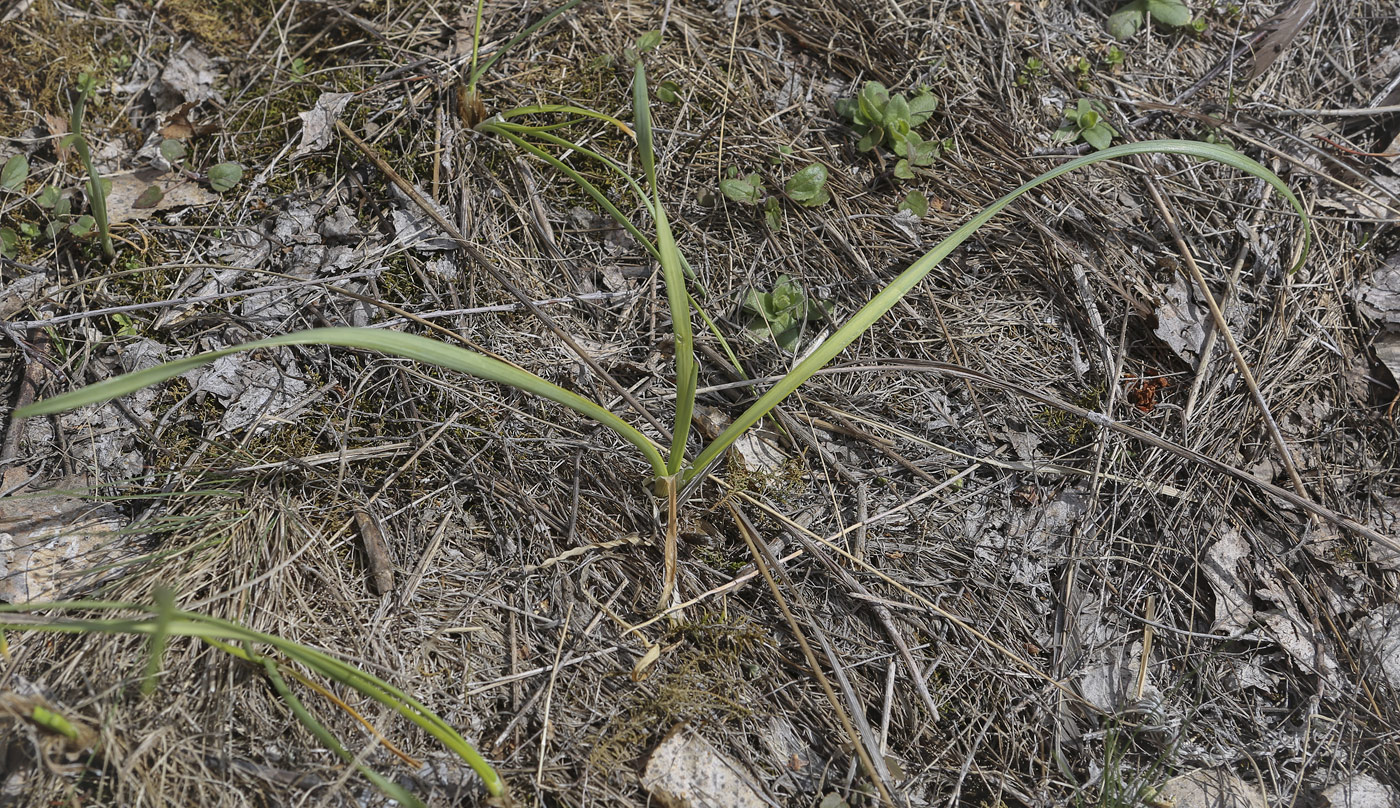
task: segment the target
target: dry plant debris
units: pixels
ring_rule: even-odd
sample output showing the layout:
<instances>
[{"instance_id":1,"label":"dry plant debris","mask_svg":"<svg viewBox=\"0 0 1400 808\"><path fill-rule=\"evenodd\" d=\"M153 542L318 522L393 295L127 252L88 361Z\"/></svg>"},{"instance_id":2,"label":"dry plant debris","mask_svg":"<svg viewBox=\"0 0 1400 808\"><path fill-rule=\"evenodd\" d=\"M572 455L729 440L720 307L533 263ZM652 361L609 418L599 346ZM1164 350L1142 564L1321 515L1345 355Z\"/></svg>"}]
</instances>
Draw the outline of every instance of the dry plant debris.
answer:
<instances>
[{"instance_id":1,"label":"dry plant debris","mask_svg":"<svg viewBox=\"0 0 1400 808\"><path fill-rule=\"evenodd\" d=\"M38 507L108 507L121 543L51 552L39 590L50 596L146 601L169 585L182 606L329 651L417 696L479 746L525 805L648 805L647 758L673 727L748 773L765 804L871 805L876 794L722 503L740 501L783 570L829 677L840 667L901 805L1147 805L1186 781L1238 784L1242 802L1384 805L1400 792L1400 613L1396 610L1400 500L1397 441L1400 26L1387 2L1185 2L1198 26L1147 26L1118 41L1104 27L1120 3L583 1L504 54L478 85L484 112L555 102L624 115L630 75L623 51L648 30L664 33L651 63L664 201L711 315L748 377L727 374L721 345L702 331L701 400L722 423L794 361L779 345L745 338L745 294L788 278L840 322L921 252L997 196L1067 156L1052 135L1080 98L1100 102L1118 139L1210 138L1272 163L1317 215L1316 250L1295 275L1299 227L1254 180L1165 158L1095 169L1041 188L983 231L784 408L751 448L694 493L681 534L680 611L660 618L657 516L613 436L558 408L479 381L354 352L296 348L245 357L108 406L4 427L6 536L41 527ZM0 7L0 165L23 154L29 174L0 193L0 307L13 400L23 402L159 361L312 326L440 327L595 400L620 402L598 373L458 251L416 205L335 132L337 120L364 139L648 410L666 413L670 363L659 280L645 251L568 178L463 124L457 87L470 71L474 11L458 3L20 2ZM0 678L7 805L384 805L385 798L300 727L257 669L197 643L172 639L155 693L137 692L148 651L143 638L9 633ZM352 751L433 806L483 801L470 769L388 709L299 689L304 702ZM881 151L865 152L835 105L873 80L910 97L927 85L938 104L918 130L941 154L907 179ZM54 211L35 203L48 185L84 211L85 169L66 146L67 90L81 71L100 79L84 123L98 173L108 179L117 261L106 265L90 238L41 236ZM1338 530L1199 457L1288 489L1288 469L1146 187L1150 179L1174 217L1312 500L1371 532ZM812 164L825 168L825 205L783 204L778 219L718 194L728 168L775 189ZM492 55L546 7L487 3L481 54ZM585 144L641 174L626 133L600 125ZM32 719L37 704L83 731L81 743ZM1191 451L1177 454L1103 425L1113 420ZM1087 410L1086 418L1013 391L1043 392ZM374 514L374 568L368 565L359 513ZM629 197L612 174L588 174L618 204ZM224 192L215 167L237 162L244 174ZM932 372L948 361L1000 381ZM6 575L39 572L8 552ZM156 205L135 204L153 183L164 191Z\"/></svg>"}]
</instances>

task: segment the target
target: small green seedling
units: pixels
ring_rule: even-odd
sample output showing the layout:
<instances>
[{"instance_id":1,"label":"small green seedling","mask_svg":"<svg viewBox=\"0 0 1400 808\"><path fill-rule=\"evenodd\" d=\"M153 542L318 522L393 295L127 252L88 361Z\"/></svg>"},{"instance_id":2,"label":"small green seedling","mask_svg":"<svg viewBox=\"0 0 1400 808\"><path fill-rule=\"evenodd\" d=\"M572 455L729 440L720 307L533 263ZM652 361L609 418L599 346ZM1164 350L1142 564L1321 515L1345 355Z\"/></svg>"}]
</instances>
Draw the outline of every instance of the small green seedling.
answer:
<instances>
[{"instance_id":1,"label":"small green seedling","mask_svg":"<svg viewBox=\"0 0 1400 808\"><path fill-rule=\"evenodd\" d=\"M1033 56L1027 58L1021 69L1019 70L1015 80L1016 85L1020 87L1028 86L1033 80L1044 74L1045 70L1043 60Z\"/></svg>"},{"instance_id":2,"label":"small green seedling","mask_svg":"<svg viewBox=\"0 0 1400 808\"><path fill-rule=\"evenodd\" d=\"M736 169L732 167L728 170L729 177L720 181L719 190L726 198L738 204L762 208L765 222L773 231L782 227L782 211L778 196L769 194L761 176L754 172L740 178ZM825 186L829 175L825 166L815 163L802 168L785 182L783 195L794 203L806 207L817 207L829 201L830 196Z\"/></svg>"},{"instance_id":3,"label":"small green seedling","mask_svg":"<svg viewBox=\"0 0 1400 808\"><path fill-rule=\"evenodd\" d=\"M1062 142L1075 142L1082 139L1097 150L1105 149L1118 134L1106 121L1107 111L1103 104L1095 100L1080 99L1075 107L1066 110L1064 114L1065 121L1054 134L1054 140Z\"/></svg>"},{"instance_id":4,"label":"small green seedling","mask_svg":"<svg viewBox=\"0 0 1400 808\"><path fill-rule=\"evenodd\" d=\"M929 119L937 106L937 100L928 88L922 88L910 99L901 93L891 94L881 83L870 80L856 97L836 102L836 113L849 120L860 137L857 148L867 152L883 145L896 156L895 176L904 179L913 179L916 169L928 168L950 143L925 139L914 131Z\"/></svg>"},{"instance_id":5,"label":"small green seedling","mask_svg":"<svg viewBox=\"0 0 1400 808\"><path fill-rule=\"evenodd\" d=\"M1106 27L1109 33L1117 39L1128 39L1135 35L1142 26L1149 15L1153 20L1169 27L1181 28L1192 24L1192 13L1182 0L1132 0L1108 17Z\"/></svg>"},{"instance_id":6,"label":"small green seedling","mask_svg":"<svg viewBox=\"0 0 1400 808\"><path fill-rule=\"evenodd\" d=\"M241 181L243 174L243 167L237 162L225 162L217 164L209 169L208 180L213 190L221 193L232 189Z\"/></svg>"},{"instance_id":7,"label":"small green seedling","mask_svg":"<svg viewBox=\"0 0 1400 808\"><path fill-rule=\"evenodd\" d=\"M916 217L921 219L927 215L929 204L927 198L921 191L915 190L909 192L899 204L897 211L908 211Z\"/></svg>"},{"instance_id":8,"label":"small green seedling","mask_svg":"<svg viewBox=\"0 0 1400 808\"><path fill-rule=\"evenodd\" d=\"M1125 52L1115 45L1111 45L1108 49L1107 53L1105 57L1105 62L1112 68L1116 68L1120 66L1124 63L1126 56Z\"/></svg>"},{"instance_id":9,"label":"small green seedling","mask_svg":"<svg viewBox=\"0 0 1400 808\"><path fill-rule=\"evenodd\" d=\"M807 207L817 207L829 201L830 197L825 187L828 179L828 172L825 166L815 163L800 170L785 183L784 190L788 198L800 205Z\"/></svg>"},{"instance_id":10,"label":"small green seedling","mask_svg":"<svg viewBox=\"0 0 1400 808\"><path fill-rule=\"evenodd\" d=\"M745 326L748 336L756 341L766 341L770 339L785 351L794 353L807 323L821 319L829 314L829 308L821 302L811 300L799 284L786 275L779 275L772 292L761 292L757 289L749 289L743 304L743 310L749 315Z\"/></svg>"},{"instance_id":11,"label":"small green seedling","mask_svg":"<svg viewBox=\"0 0 1400 808\"><path fill-rule=\"evenodd\" d=\"M740 204L754 206L761 204L766 196L766 190L761 176L756 173L751 173L743 177L737 177L737 169L730 167L731 176L720 181L720 191L727 199Z\"/></svg>"}]
</instances>

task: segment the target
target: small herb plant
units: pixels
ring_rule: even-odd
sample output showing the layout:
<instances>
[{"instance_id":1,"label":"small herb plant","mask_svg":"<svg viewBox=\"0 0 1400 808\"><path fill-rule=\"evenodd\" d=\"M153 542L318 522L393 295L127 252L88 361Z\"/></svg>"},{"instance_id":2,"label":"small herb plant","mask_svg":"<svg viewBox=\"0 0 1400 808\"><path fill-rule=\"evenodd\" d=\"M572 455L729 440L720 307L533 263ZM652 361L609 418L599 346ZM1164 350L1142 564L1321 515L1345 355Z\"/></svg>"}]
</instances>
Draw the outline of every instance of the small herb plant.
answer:
<instances>
[{"instance_id":1,"label":"small herb plant","mask_svg":"<svg viewBox=\"0 0 1400 808\"><path fill-rule=\"evenodd\" d=\"M928 121L937 106L937 100L929 89L921 88L912 98L900 93L891 94L883 84L870 80L855 98L838 100L835 112L849 121L860 137L856 148L862 151L870 151L882 146L890 151L897 159L893 175L902 179L913 179L916 169L927 169L941 154L943 149L951 145L948 141L926 140L914 130Z\"/></svg>"},{"instance_id":2,"label":"small herb plant","mask_svg":"<svg viewBox=\"0 0 1400 808\"><path fill-rule=\"evenodd\" d=\"M1064 113L1065 122L1056 131L1053 136L1056 141L1073 143L1082 140L1097 150L1106 149L1118 134L1106 121L1107 111L1103 104L1095 100L1087 99L1080 99L1075 107L1067 109Z\"/></svg>"},{"instance_id":3,"label":"small herb plant","mask_svg":"<svg viewBox=\"0 0 1400 808\"><path fill-rule=\"evenodd\" d=\"M1109 33L1114 37L1121 40L1131 38L1142 28L1147 17L1163 25L1175 28L1192 26L1192 13L1182 0L1131 0L1107 18L1106 27Z\"/></svg>"},{"instance_id":4,"label":"small herb plant","mask_svg":"<svg viewBox=\"0 0 1400 808\"><path fill-rule=\"evenodd\" d=\"M189 357L112 378L17 409L13 416L21 418L57 413L123 396L181 375L231 354L278 346L325 345L380 352L470 374L563 405L607 428L632 447L650 469L654 492L666 501L662 603L669 603L674 592L679 495L683 487L705 474L735 443L797 389L868 330L950 254L1016 199L1050 180L1092 164L1137 154L1177 154L1217 162L1267 181L1290 203L1304 221L1304 241L1298 263L1304 261L1311 241L1307 213L1287 184L1265 166L1233 150L1194 141L1168 140L1123 144L1064 162L1034 178L995 201L914 262L736 417L709 444L692 447L690 437L697 392L698 366L695 355L692 316L693 298L686 284L690 268L675 239L661 197L645 68L640 57L633 68L633 129L604 113L559 105L538 105L500 112L475 125L478 132L495 135L561 170L608 211L659 264L671 320L676 388L673 430L663 445L608 408L501 359L418 335L384 329L322 328L281 335ZM857 102L863 142L870 147L893 140L909 143L910 129L928 119L932 97L920 94L912 101L890 97L877 85L869 85ZM529 125L513 119L550 113L603 121L635 134L637 157L645 175L640 182L614 160L555 134L560 125ZM583 159L594 160L626 181L655 227L653 242L604 193L549 148ZM493 796L505 793L499 777L464 743L452 747L478 769ZM176 632L176 620L195 620L166 606L153 626L141 629L155 636ZM809 302L799 309L789 294L785 308L770 298L769 313L789 313L806 321L815 307ZM238 649L242 639L275 644L272 640L235 633L221 625L218 640ZM345 674L379 689L359 672Z\"/></svg>"},{"instance_id":5,"label":"small herb plant","mask_svg":"<svg viewBox=\"0 0 1400 808\"><path fill-rule=\"evenodd\" d=\"M771 229L776 230L782 226L782 215L778 196L768 194L763 178L755 172L740 177L736 168L731 167L726 178L720 181L719 188L722 195L731 201L742 205L762 208L765 221ZM799 170L784 183L783 194L788 200L805 207L815 207L825 204L830 198L826 185L829 175L825 165L814 163Z\"/></svg>"},{"instance_id":6,"label":"small herb plant","mask_svg":"<svg viewBox=\"0 0 1400 808\"><path fill-rule=\"evenodd\" d=\"M791 353L796 351L798 341L808 322L819 320L829 315L829 307L822 303L810 299L799 284L786 275L779 275L771 292L762 292L757 289L749 289L743 303L743 309L749 315L745 327L749 337L757 341L773 340L780 348Z\"/></svg>"}]
</instances>

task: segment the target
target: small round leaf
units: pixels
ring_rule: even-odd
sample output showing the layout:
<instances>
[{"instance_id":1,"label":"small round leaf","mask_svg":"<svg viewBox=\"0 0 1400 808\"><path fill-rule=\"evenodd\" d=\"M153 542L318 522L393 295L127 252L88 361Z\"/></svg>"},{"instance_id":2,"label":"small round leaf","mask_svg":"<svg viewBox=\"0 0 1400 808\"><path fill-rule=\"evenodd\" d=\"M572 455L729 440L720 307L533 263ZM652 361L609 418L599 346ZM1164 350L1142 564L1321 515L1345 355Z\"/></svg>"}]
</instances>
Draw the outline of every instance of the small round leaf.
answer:
<instances>
[{"instance_id":1,"label":"small round leaf","mask_svg":"<svg viewBox=\"0 0 1400 808\"><path fill-rule=\"evenodd\" d=\"M215 191L224 192L233 188L241 181L243 174L243 167L235 162L226 162L215 165L209 169L208 178L211 186Z\"/></svg>"}]
</instances>

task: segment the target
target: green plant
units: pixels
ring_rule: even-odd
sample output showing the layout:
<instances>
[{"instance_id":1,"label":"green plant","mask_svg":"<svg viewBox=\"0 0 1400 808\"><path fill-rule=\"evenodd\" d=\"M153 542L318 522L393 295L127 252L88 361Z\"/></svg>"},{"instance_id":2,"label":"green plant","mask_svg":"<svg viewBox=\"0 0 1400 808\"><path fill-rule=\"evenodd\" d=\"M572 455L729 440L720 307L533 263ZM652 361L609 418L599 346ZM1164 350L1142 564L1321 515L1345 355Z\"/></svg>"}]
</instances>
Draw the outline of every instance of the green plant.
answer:
<instances>
[{"instance_id":1,"label":"green plant","mask_svg":"<svg viewBox=\"0 0 1400 808\"><path fill-rule=\"evenodd\" d=\"M914 131L929 119L937 106L937 100L928 88L921 88L911 99L900 93L891 94L880 82L869 81L855 98L837 100L836 113L847 119L860 137L857 148L862 151L871 151L882 145L896 155L895 176L904 179L913 179L916 168L930 167L947 143L925 139Z\"/></svg>"},{"instance_id":2,"label":"green plant","mask_svg":"<svg viewBox=\"0 0 1400 808\"><path fill-rule=\"evenodd\" d=\"M749 316L745 326L750 338L757 340L771 339L784 350L794 353L799 338L808 322L818 320L829 315L829 307L819 302L810 300L800 285L786 275L779 275L772 291L764 292L751 288L744 299L743 308Z\"/></svg>"},{"instance_id":3,"label":"green plant","mask_svg":"<svg viewBox=\"0 0 1400 808\"><path fill-rule=\"evenodd\" d=\"M1123 64L1126 57L1125 52L1115 45L1111 45L1109 48L1105 57L1105 62L1111 67L1115 68Z\"/></svg>"},{"instance_id":4,"label":"green plant","mask_svg":"<svg viewBox=\"0 0 1400 808\"><path fill-rule=\"evenodd\" d=\"M1044 74L1045 70L1044 64L1042 60L1033 56L1027 58L1024 64L1018 72L1015 80L1016 86L1024 87L1028 85L1035 79Z\"/></svg>"},{"instance_id":5,"label":"green plant","mask_svg":"<svg viewBox=\"0 0 1400 808\"><path fill-rule=\"evenodd\" d=\"M1129 39L1141 28L1148 17L1166 26L1178 28L1190 25L1192 21L1191 11L1182 0L1131 0L1107 18L1106 27L1109 33L1117 39Z\"/></svg>"},{"instance_id":6,"label":"green plant","mask_svg":"<svg viewBox=\"0 0 1400 808\"><path fill-rule=\"evenodd\" d=\"M96 79L91 74L81 73L78 79L70 121L70 132L61 139L62 144L74 147L88 174L88 203L91 214L79 217L68 229L76 235L84 235L92 231L93 225L97 229L103 255L107 261L115 260L115 251L111 240L106 208L106 195L110 186L105 185L93 162L90 146L82 132L82 127L85 105L96 89Z\"/></svg>"},{"instance_id":7,"label":"green plant","mask_svg":"<svg viewBox=\"0 0 1400 808\"><path fill-rule=\"evenodd\" d=\"M452 750L480 776L488 792L497 797L506 792L500 777L464 738L434 712L404 692L374 676L315 649L213 617L179 610L168 591L161 591L153 605L100 601L77 601L27 604L0 604L0 631L33 631L86 634L99 633L144 635L150 637L150 652L141 690L148 694L156 687L165 646L171 636L190 636L264 669L274 688L296 716L318 739L346 762L350 763L387 795L404 805L424 806L413 794L356 759L331 732L313 717L287 685L284 675L316 687L288 663L293 662L393 709ZM107 618L42 618L28 614L37 611L118 613L122 616ZM60 716L44 716L59 733L68 722ZM257 646L269 646L285 657L286 662L253 649Z\"/></svg>"},{"instance_id":8,"label":"green plant","mask_svg":"<svg viewBox=\"0 0 1400 808\"><path fill-rule=\"evenodd\" d=\"M760 174L753 173L740 177L736 168L730 166L727 178L721 180L719 187L720 193L729 200L742 205L762 208L765 220L770 229L778 230L782 223L782 212L777 196L769 194ZM799 170L784 183L784 196L789 200L804 207L816 207L826 203L831 198L825 186L829 176L827 168L817 162Z\"/></svg>"},{"instance_id":9,"label":"green plant","mask_svg":"<svg viewBox=\"0 0 1400 808\"><path fill-rule=\"evenodd\" d=\"M1106 149L1118 133L1106 121L1107 111L1103 104L1095 100L1087 99L1080 99L1075 107L1067 109L1064 113L1065 121L1054 134L1054 140L1062 142L1075 142L1082 139L1094 148L1100 150Z\"/></svg>"},{"instance_id":10,"label":"green plant","mask_svg":"<svg viewBox=\"0 0 1400 808\"><path fill-rule=\"evenodd\" d=\"M327 345L381 352L471 374L563 405L606 427L634 448L650 468L653 490L666 501L663 604L674 592L679 490L705 473L734 444L773 409L871 327L934 268L992 218L1025 193L1061 175L1095 163L1138 154L1177 154L1218 162L1263 179L1283 195L1304 220L1305 236L1299 262L1306 257L1311 238L1305 209L1286 184L1263 165L1236 152L1209 144L1171 140L1126 144L1070 160L1034 178L997 200L913 263L739 415L719 435L692 455L689 439L698 375L693 343L691 308L694 302L685 282L690 267L680 252L661 199L651 125L649 96L644 63L638 58L633 72L633 111L638 161L643 168L645 187L614 161L553 134L557 126L530 126L511 122L511 117L563 112L575 120L592 119L627 128L611 116L572 107L545 105L505 112L481 122L476 130L494 134L553 165L576 182L618 220L660 264L672 328L676 389L673 428L667 445L660 446L619 415L601 405L505 361L418 335L377 329L323 328L272 337L183 359L112 378L23 407L14 413L17 418L51 414L115 398L176 377L230 354L275 346ZM595 161L618 173L635 192L656 230L654 243L592 183L543 146L554 146ZM167 630L174 632L174 618L167 618ZM715 329L698 305L695 310Z\"/></svg>"},{"instance_id":11,"label":"green plant","mask_svg":"<svg viewBox=\"0 0 1400 808\"><path fill-rule=\"evenodd\" d=\"M898 206L896 211L908 211L916 217L921 219L927 215L929 204L926 196L921 191L915 190L911 190L903 199Z\"/></svg>"}]
</instances>

